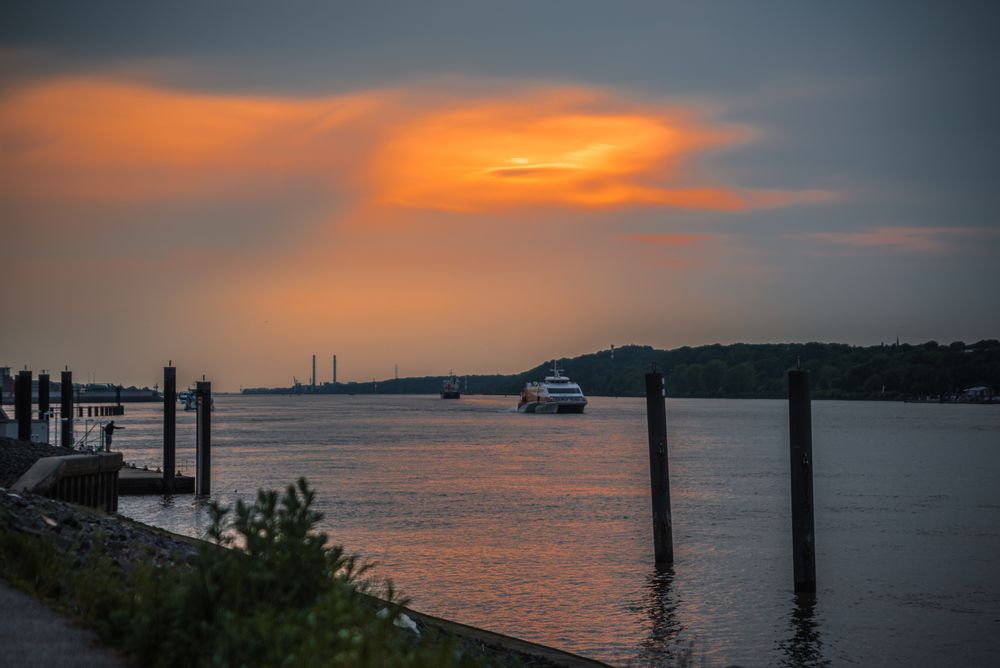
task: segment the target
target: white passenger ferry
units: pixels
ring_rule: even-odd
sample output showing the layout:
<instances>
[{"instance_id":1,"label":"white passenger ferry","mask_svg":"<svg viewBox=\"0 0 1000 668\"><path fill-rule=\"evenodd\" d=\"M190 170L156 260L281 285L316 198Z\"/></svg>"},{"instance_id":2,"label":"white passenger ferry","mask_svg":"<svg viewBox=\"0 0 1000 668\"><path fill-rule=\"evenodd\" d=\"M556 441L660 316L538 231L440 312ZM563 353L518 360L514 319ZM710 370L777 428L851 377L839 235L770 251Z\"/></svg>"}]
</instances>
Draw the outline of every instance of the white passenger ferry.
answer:
<instances>
[{"instance_id":1,"label":"white passenger ferry","mask_svg":"<svg viewBox=\"0 0 1000 668\"><path fill-rule=\"evenodd\" d=\"M587 403L579 385L571 382L553 362L553 375L544 377L544 381L527 383L522 393L517 408L519 412L530 413L582 413Z\"/></svg>"}]
</instances>

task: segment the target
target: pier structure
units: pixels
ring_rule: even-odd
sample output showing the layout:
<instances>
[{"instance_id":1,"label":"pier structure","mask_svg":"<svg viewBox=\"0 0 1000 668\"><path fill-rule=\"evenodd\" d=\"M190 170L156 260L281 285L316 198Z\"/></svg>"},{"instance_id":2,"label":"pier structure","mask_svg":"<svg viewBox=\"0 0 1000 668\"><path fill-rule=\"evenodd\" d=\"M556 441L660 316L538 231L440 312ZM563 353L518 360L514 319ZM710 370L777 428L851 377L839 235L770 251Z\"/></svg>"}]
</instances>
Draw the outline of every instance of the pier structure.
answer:
<instances>
[{"instance_id":1,"label":"pier structure","mask_svg":"<svg viewBox=\"0 0 1000 668\"><path fill-rule=\"evenodd\" d=\"M176 371L171 359L163 370L164 375L163 408L163 491L167 494L174 493L176 466Z\"/></svg>"},{"instance_id":2,"label":"pier structure","mask_svg":"<svg viewBox=\"0 0 1000 668\"><path fill-rule=\"evenodd\" d=\"M655 563L659 566L673 564L672 521L670 500L669 469L667 442L665 396L663 375L655 370L645 375L645 390L649 444L650 475Z\"/></svg>"},{"instance_id":3,"label":"pier structure","mask_svg":"<svg viewBox=\"0 0 1000 668\"><path fill-rule=\"evenodd\" d=\"M196 470L195 493L199 495L209 495L211 491L211 421L212 401L211 382L202 380L196 383L197 401L196 432Z\"/></svg>"},{"instance_id":4,"label":"pier structure","mask_svg":"<svg viewBox=\"0 0 1000 668\"><path fill-rule=\"evenodd\" d=\"M62 446L72 448L74 444L74 417L73 408L74 402L72 373L67 367L61 373L61 388L60 392L61 406L60 412L61 432L61 442Z\"/></svg>"},{"instance_id":5,"label":"pier structure","mask_svg":"<svg viewBox=\"0 0 1000 668\"><path fill-rule=\"evenodd\" d=\"M813 494L811 413L808 370L797 368L788 371L789 423L789 445L792 521L793 566L794 589L796 594L816 594L814 503Z\"/></svg>"}]
</instances>

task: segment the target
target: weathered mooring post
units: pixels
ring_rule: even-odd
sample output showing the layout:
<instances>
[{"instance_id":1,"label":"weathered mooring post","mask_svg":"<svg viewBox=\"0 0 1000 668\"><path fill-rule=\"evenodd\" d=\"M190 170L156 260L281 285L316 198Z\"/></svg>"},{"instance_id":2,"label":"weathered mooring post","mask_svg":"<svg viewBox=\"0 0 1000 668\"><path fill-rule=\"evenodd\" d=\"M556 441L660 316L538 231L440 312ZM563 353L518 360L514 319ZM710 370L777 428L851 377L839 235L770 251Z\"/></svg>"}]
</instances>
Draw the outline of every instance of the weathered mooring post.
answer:
<instances>
[{"instance_id":1,"label":"weathered mooring post","mask_svg":"<svg viewBox=\"0 0 1000 668\"><path fill-rule=\"evenodd\" d=\"M171 495L174 491L176 464L176 368L172 366L172 359L169 366L164 367L163 418L163 474L164 492Z\"/></svg>"},{"instance_id":2,"label":"weathered mooring post","mask_svg":"<svg viewBox=\"0 0 1000 668\"><path fill-rule=\"evenodd\" d=\"M646 400L649 443L650 473L655 561L657 565L673 564L672 523L670 501L665 399L662 375L655 370L645 375Z\"/></svg>"},{"instance_id":3,"label":"weathered mooring post","mask_svg":"<svg viewBox=\"0 0 1000 668\"><path fill-rule=\"evenodd\" d=\"M73 388L72 373L67 369L61 372L61 444L63 447L72 448L74 444Z\"/></svg>"},{"instance_id":4,"label":"weathered mooring post","mask_svg":"<svg viewBox=\"0 0 1000 668\"><path fill-rule=\"evenodd\" d=\"M48 373L41 373L38 378L38 414L40 420L47 420L50 407L50 377Z\"/></svg>"},{"instance_id":5,"label":"weathered mooring post","mask_svg":"<svg viewBox=\"0 0 1000 668\"><path fill-rule=\"evenodd\" d=\"M15 382L15 406L18 428L18 440L31 441L32 403L32 373L26 369L18 372Z\"/></svg>"},{"instance_id":6,"label":"weathered mooring post","mask_svg":"<svg viewBox=\"0 0 1000 668\"><path fill-rule=\"evenodd\" d=\"M196 449L196 495L210 495L211 443L211 382L205 381L198 381L196 385L197 408Z\"/></svg>"},{"instance_id":7,"label":"weathered mooring post","mask_svg":"<svg viewBox=\"0 0 1000 668\"><path fill-rule=\"evenodd\" d=\"M811 413L808 371L797 368L788 371L791 494L792 512L794 593L814 594L816 590L815 559L815 539L812 464Z\"/></svg>"}]
</instances>

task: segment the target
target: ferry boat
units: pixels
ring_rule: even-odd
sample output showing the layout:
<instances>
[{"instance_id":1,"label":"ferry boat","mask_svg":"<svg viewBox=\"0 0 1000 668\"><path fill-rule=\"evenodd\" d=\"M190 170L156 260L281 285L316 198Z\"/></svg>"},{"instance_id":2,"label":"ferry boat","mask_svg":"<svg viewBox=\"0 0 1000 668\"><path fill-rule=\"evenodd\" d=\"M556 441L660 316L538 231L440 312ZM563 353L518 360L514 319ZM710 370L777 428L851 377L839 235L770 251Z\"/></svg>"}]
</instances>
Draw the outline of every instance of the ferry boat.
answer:
<instances>
[{"instance_id":1,"label":"ferry boat","mask_svg":"<svg viewBox=\"0 0 1000 668\"><path fill-rule=\"evenodd\" d=\"M553 375L544 377L544 381L527 383L521 394L517 410L526 413L583 413L587 402L579 385L570 381L553 361Z\"/></svg>"},{"instance_id":2,"label":"ferry boat","mask_svg":"<svg viewBox=\"0 0 1000 668\"><path fill-rule=\"evenodd\" d=\"M193 411L197 410L197 391L190 388L181 392L177 396L179 402L183 404L183 411ZM215 411L214 397L211 397L209 406L211 411Z\"/></svg>"},{"instance_id":3,"label":"ferry boat","mask_svg":"<svg viewBox=\"0 0 1000 668\"><path fill-rule=\"evenodd\" d=\"M197 406L197 395L196 391L192 389L180 392L178 395L178 399L183 405L183 410L188 411L196 410Z\"/></svg>"},{"instance_id":4,"label":"ferry boat","mask_svg":"<svg viewBox=\"0 0 1000 668\"><path fill-rule=\"evenodd\" d=\"M444 380L442 390L440 395L442 399L460 399L460 380L451 372L449 372L450 376Z\"/></svg>"}]
</instances>

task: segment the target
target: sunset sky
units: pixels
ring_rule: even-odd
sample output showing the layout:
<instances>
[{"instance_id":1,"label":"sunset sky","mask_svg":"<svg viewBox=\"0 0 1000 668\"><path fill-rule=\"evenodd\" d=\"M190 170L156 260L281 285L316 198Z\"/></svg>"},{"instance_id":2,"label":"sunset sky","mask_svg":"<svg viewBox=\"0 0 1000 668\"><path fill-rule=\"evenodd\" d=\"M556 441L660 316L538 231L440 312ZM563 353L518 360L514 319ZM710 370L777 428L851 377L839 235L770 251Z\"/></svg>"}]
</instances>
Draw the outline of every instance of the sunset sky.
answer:
<instances>
[{"instance_id":1,"label":"sunset sky","mask_svg":"<svg viewBox=\"0 0 1000 668\"><path fill-rule=\"evenodd\" d=\"M204 373L222 390L308 379L310 355L318 355L319 381L330 380L330 355L337 354L340 381L417 375L516 372L548 360L635 342L663 348L719 342L834 341L870 345L883 341L970 340L1000 337L1000 103L995 71L1000 59L1000 12L993 3L749 2L536 2L64 2L7 3L0 12L0 251L4 281L0 365L75 370L77 379L152 385L172 358L184 383Z\"/></svg>"}]
</instances>

